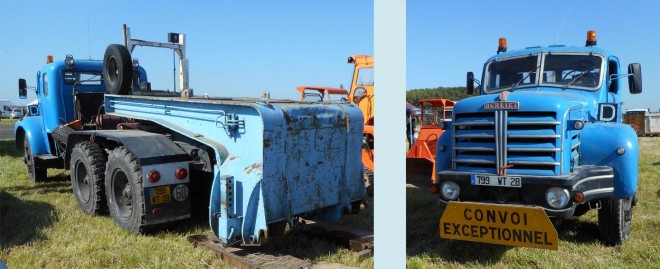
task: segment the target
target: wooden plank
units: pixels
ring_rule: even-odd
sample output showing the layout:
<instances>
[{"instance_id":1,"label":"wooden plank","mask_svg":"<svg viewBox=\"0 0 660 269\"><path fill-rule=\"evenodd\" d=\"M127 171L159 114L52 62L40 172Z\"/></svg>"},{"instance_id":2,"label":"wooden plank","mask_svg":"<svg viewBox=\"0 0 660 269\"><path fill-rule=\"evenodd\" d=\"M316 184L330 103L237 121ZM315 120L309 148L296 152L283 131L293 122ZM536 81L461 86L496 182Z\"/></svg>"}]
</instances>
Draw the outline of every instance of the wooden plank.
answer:
<instances>
[{"instance_id":1,"label":"wooden plank","mask_svg":"<svg viewBox=\"0 0 660 269\"><path fill-rule=\"evenodd\" d=\"M298 269L302 268L315 269L357 269L357 268L341 264L325 262L317 263L311 263L293 256L282 253L276 250L266 248L258 246L223 247L217 237L209 232L201 235L193 235L188 237L188 241L195 246L201 246L209 249L215 252L217 256L227 263L241 269L274 269L285 268Z\"/></svg>"},{"instance_id":2,"label":"wooden plank","mask_svg":"<svg viewBox=\"0 0 660 269\"><path fill-rule=\"evenodd\" d=\"M338 243L348 247L352 250L357 252L358 256L369 254L373 251L373 232L326 222L305 220L305 224L303 227L303 231L313 234Z\"/></svg>"},{"instance_id":3,"label":"wooden plank","mask_svg":"<svg viewBox=\"0 0 660 269\"><path fill-rule=\"evenodd\" d=\"M286 255L281 253L275 253L262 247L257 246L239 247L222 247L218 238L215 235L207 234L189 236L188 240L196 246L202 246L214 251L218 257L230 264L238 268L245 269L296 268L307 268L313 264L290 255Z\"/></svg>"}]
</instances>

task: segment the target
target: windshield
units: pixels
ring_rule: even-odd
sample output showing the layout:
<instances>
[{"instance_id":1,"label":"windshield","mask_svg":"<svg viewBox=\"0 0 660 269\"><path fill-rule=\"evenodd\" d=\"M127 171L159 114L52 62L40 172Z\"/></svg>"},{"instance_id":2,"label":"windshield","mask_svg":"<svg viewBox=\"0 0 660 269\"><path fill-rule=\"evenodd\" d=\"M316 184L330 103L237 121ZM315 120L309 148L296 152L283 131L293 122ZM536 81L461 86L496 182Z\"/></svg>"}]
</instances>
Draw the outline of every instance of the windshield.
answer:
<instances>
[{"instance_id":1,"label":"windshield","mask_svg":"<svg viewBox=\"0 0 660 269\"><path fill-rule=\"evenodd\" d=\"M592 89L596 88L600 83L602 58L595 55L546 55L542 84L560 85L565 88L570 87L582 87Z\"/></svg>"},{"instance_id":2,"label":"windshield","mask_svg":"<svg viewBox=\"0 0 660 269\"><path fill-rule=\"evenodd\" d=\"M488 64L487 71L487 79L486 92L502 91L514 87L518 88L530 86L536 83L536 75L539 66L538 61L538 55L532 55L532 56L513 58L495 61Z\"/></svg>"},{"instance_id":3,"label":"windshield","mask_svg":"<svg viewBox=\"0 0 660 269\"><path fill-rule=\"evenodd\" d=\"M357 86L373 86L374 84L374 72L373 74L374 68L372 67L365 68L367 67L363 68L360 68L358 72L357 82Z\"/></svg>"},{"instance_id":4,"label":"windshield","mask_svg":"<svg viewBox=\"0 0 660 269\"><path fill-rule=\"evenodd\" d=\"M488 93L510 90L539 85L559 86L565 89L569 87L582 88L590 90L595 90L600 84L601 76L602 56L585 54L584 55L574 54L543 54L543 65L539 64L540 55L532 55L524 57L501 59L487 63L485 90ZM539 82L537 74L542 74L542 78Z\"/></svg>"}]
</instances>

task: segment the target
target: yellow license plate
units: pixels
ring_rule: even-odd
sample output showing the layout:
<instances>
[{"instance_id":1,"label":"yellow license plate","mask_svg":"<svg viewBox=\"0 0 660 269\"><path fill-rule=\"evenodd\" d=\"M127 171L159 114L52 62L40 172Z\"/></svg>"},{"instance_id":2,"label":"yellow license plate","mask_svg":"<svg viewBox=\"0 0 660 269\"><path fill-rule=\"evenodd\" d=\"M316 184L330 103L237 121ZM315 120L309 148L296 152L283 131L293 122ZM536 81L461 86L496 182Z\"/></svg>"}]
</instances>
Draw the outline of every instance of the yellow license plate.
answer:
<instances>
[{"instance_id":1,"label":"yellow license plate","mask_svg":"<svg viewBox=\"0 0 660 269\"><path fill-rule=\"evenodd\" d=\"M444 238L486 243L558 250L558 235L553 225L543 209L539 207L462 202L449 202L440 219L440 237Z\"/></svg>"},{"instance_id":2,"label":"yellow license plate","mask_svg":"<svg viewBox=\"0 0 660 269\"><path fill-rule=\"evenodd\" d=\"M170 186L165 186L161 187L154 187L150 189L149 190L150 196L149 201L150 199L150 204L154 205L157 204L168 203L171 201L171 197Z\"/></svg>"}]
</instances>

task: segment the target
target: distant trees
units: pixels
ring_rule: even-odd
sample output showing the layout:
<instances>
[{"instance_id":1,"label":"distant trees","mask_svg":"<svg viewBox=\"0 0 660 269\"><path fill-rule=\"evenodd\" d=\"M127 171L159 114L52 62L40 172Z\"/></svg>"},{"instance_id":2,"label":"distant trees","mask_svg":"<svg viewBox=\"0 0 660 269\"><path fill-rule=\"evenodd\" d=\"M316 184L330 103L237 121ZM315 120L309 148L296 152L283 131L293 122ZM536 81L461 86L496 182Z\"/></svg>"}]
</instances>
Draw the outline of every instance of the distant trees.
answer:
<instances>
[{"instance_id":1,"label":"distant trees","mask_svg":"<svg viewBox=\"0 0 660 269\"><path fill-rule=\"evenodd\" d=\"M416 106L419 104L419 99L427 99L442 98L449 99L453 101L457 101L471 96L466 93L466 87L437 87L435 88L414 89L406 91L406 101L407 101ZM478 92L478 88L475 88L475 92L472 96L476 96Z\"/></svg>"}]
</instances>

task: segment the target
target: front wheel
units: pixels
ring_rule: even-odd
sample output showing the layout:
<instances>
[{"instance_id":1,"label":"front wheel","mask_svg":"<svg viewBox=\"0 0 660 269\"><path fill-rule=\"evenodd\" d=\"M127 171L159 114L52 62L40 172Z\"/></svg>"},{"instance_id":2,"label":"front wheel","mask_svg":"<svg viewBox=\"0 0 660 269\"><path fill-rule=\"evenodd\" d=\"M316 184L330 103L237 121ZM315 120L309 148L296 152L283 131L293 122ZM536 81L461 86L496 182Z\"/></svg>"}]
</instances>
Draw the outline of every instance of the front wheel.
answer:
<instances>
[{"instance_id":1,"label":"front wheel","mask_svg":"<svg viewBox=\"0 0 660 269\"><path fill-rule=\"evenodd\" d=\"M33 182L40 182L46 180L47 176L47 169L43 167L39 167L36 165L35 158L31 150L31 147L28 140L27 136L25 136L23 144L24 150L24 154L23 159L25 164L26 164L30 180Z\"/></svg>"},{"instance_id":2,"label":"front wheel","mask_svg":"<svg viewBox=\"0 0 660 269\"><path fill-rule=\"evenodd\" d=\"M137 157L124 147L120 146L112 151L109 155L106 167L105 178L105 187L106 197L110 214L117 225L122 228L134 233L143 233L146 226L145 221L145 212L144 195L142 187L142 170L141 166L138 162Z\"/></svg>"},{"instance_id":3,"label":"front wheel","mask_svg":"<svg viewBox=\"0 0 660 269\"><path fill-rule=\"evenodd\" d=\"M601 240L608 245L617 245L621 244L630 237L632 224L632 197L629 199L615 199L611 198L603 199L601 208L598 211L598 221Z\"/></svg>"}]
</instances>

